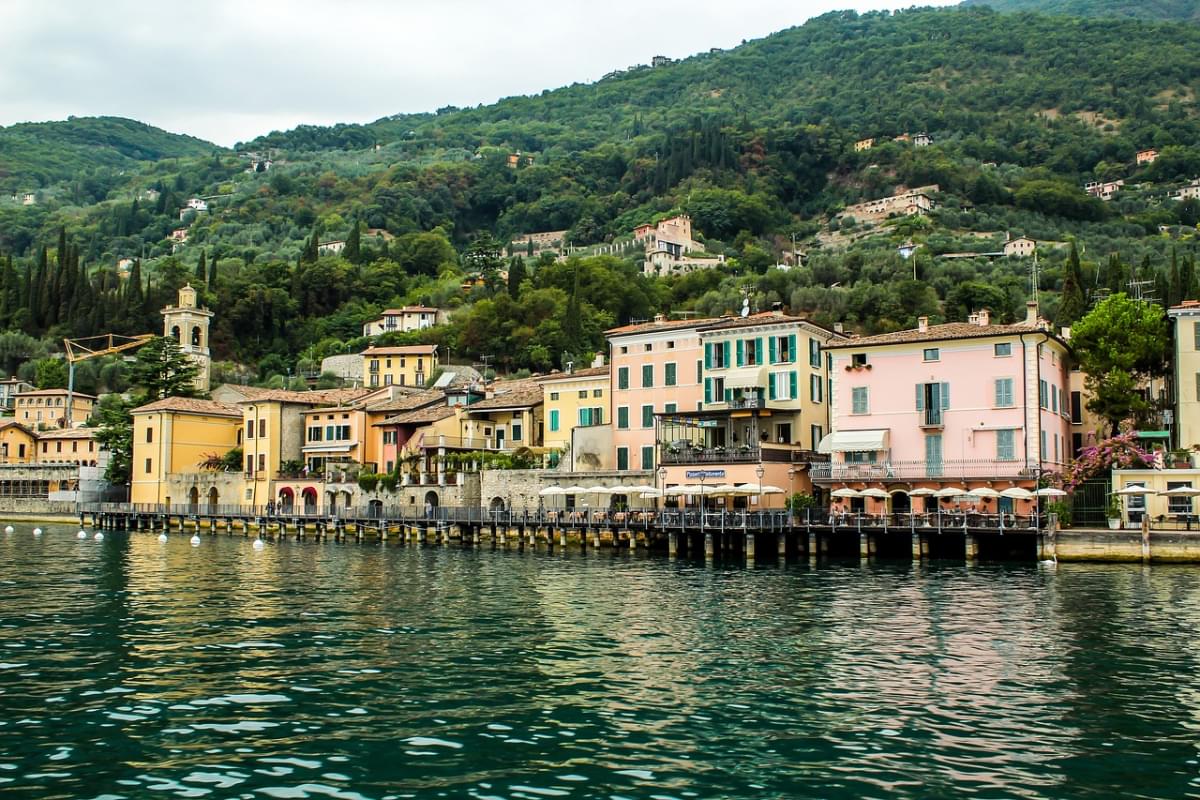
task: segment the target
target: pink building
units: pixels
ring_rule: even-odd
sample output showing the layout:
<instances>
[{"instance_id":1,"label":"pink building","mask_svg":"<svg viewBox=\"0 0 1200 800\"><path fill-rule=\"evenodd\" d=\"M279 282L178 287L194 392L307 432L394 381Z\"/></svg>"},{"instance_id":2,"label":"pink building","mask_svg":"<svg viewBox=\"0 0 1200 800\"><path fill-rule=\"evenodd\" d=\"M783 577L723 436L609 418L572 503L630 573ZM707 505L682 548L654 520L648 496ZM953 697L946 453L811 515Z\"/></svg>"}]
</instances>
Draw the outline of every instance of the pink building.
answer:
<instances>
[{"instance_id":1,"label":"pink building","mask_svg":"<svg viewBox=\"0 0 1200 800\"><path fill-rule=\"evenodd\" d=\"M655 414L701 409L703 401L703 350L700 342L699 329L716 321L711 319L670 321L659 315L652 322L629 325L609 330L607 334L610 350L614 462L619 470L653 470L657 467Z\"/></svg>"},{"instance_id":2,"label":"pink building","mask_svg":"<svg viewBox=\"0 0 1200 800\"><path fill-rule=\"evenodd\" d=\"M919 328L831 344L831 432L818 449L831 455L830 464L813 464L813 482L826 488L883 489L890 499L870 502L872 512L887 504L892 512L914 511L909 493L919 488L1035 488L1040 474L1061 471L1069 459L1071 437L1069 348L1037 315L1037 303L1029 303L1025 322L1011 325L991 324L987 310L973 314L968 322L931 325L922 317ZM1000 498L1000 510L1026 513L1029 502ZM932 509L937 500L925 498L925 509Z\"/></svg>"}]
</instances>

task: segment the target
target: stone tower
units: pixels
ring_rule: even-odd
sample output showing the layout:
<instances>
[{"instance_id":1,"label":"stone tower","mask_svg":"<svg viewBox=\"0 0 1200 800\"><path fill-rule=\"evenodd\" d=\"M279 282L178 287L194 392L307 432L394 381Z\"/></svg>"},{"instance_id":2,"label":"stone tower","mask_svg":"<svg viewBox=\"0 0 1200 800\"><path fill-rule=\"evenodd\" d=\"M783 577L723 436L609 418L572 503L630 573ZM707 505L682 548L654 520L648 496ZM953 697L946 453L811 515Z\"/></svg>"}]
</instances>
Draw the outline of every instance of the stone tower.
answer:
<instances>
[{"instance_id":1,"label":"stone tower","mask_svg":"<svg viewBox=\"0 0 1200 800\"><path fill-rule=\"evenodd\" d=\"M168 306L161 311L164 321L164 336L174 338L181 348L198 367L195 385L198 392L207 393L210 388L210 368L211 360L209 344L209 328L213 312L197 306L197 292L189 284L179 289L178 306Z\"/></svg>"}]
</instances>

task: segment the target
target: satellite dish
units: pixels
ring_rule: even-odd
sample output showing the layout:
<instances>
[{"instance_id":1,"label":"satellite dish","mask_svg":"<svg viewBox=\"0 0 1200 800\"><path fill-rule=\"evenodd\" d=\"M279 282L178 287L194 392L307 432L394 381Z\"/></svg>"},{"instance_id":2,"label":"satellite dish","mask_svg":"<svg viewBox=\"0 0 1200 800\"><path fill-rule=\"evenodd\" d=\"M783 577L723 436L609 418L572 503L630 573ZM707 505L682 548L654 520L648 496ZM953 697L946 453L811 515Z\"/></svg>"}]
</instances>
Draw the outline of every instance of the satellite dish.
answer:
<instances>
[{"instance_id":1,"label":"satellite dish","mask_svg":"<svg viewBox=\"0 0 1200 800\"><path fill-rule=\"evenodd\" d=\"M743 298L743 305L741 311L741 317L745 318L749 316L750 311L749 302L749 298Z\"/></svg>"}]
</instances>

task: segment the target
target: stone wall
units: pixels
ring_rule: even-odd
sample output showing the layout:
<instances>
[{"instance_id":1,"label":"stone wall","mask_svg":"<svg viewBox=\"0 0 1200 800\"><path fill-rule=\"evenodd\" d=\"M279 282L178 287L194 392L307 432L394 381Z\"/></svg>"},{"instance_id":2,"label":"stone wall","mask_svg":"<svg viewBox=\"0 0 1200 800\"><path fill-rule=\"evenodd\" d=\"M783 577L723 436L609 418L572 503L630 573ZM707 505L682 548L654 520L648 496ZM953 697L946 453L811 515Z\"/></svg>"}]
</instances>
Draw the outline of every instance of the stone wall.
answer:
<instances>
[{"instance_id":1,"label":"stone wall","mask_svg":"<svg viewBox=\"0 0 1200 800\"><path fill-rule=\"evenodd\" d=\"M78 508L75 502L58 502L37 498L12 498L0 497L0 518L9 515L19 515L39 519L62 517L69 517L73 519L78 516Z\"/></svg>"},{"instance_id":2,"label":"stone wall","mask_svg":"<svg viewBox=\"0 0 1200 800\"><path fill-rule=\"evenodd\" d=\"M1065 562L1142 562L1147 555L1152 562L1200 563L1200 531L1151 531L1148 538L1148 548L1143 547L1142 531L1129 529L1113 530L1089 530L1069 529L1057 531L1055 539L1055 548L1057 560Z\"/></svg>"},{"instance_id":3,"label":"stone wall","mask_svg":"<svg viewBox=\"0 0 1200 800\"><path fill-rule=\"evenodd\" d=\"M598 485L609 486L637 484L655 485L656 479L652 471L602 471L573 473L554 470L487 470L481 473L480 497L483 508L490 508L495 504L502 504L504 508L517 511L536 510L540 505L550 508L564 504L561 496L542 497L539 491L550 486L568 486L573 485L594 486ZM577 498L582 502L586 502L593 506L608 507L609 499L606 495L587 495ZM631 507L652 506L655 501L638 497L629 497Z\"/></svg>"},{"instance_id":4,"label":"stone wall","mask_svg":"<svg viewBox=\"0 0 1200 800\"><path fill-rule=\"evenodd\" d=\"M571 451L569 455L570 468L576 472L611 471L614 467L613 429L611 424L572 428Z\"/></svg>"}]
</instances>

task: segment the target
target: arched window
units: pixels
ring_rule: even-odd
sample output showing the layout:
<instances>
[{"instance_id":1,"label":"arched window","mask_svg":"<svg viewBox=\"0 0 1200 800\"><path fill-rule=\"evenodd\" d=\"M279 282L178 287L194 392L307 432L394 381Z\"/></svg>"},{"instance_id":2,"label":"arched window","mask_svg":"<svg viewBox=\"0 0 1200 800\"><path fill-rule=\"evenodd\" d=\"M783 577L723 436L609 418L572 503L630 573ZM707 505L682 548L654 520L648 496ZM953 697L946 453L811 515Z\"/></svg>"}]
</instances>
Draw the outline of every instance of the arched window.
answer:
<instances>
[{"instance_id":1,"label":"arched window","mask_svg":"<svg viewBox=\"0 0 1200 800\"><path fill-rule=\"evenodd\" d=\"M179 326L174 326L172 329L172 336L178 344L182 344L182 335L181 330Z\"/></svg>"},{"instance_id":2,"label":"arched window","mask_svg":"<svg viewBox=\"0 0 1200 800\"><path fill-rule=\"evenodd\" d=\"M202 347L202 335L200 326L193 326L191 334L191 344L195 347Z\"/></svg>"}]
</instances>

